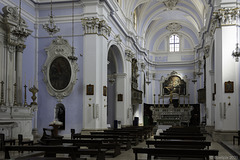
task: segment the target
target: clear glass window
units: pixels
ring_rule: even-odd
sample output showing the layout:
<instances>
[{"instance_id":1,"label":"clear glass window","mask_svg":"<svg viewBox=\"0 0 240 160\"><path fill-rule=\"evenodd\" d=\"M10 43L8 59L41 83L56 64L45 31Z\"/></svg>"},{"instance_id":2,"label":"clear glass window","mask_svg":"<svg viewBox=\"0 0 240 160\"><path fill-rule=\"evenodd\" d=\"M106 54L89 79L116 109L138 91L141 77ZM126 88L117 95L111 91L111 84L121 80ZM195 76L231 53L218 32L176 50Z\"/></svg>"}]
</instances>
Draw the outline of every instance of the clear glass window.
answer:
<instances>
[{"instance_id":1,"label":"clear glass window","mask_svg":"<svg viewBox=\"0 0 240 160\"><path fill-rule=\"evenodd\" d=\"M179 36L176 34L174 34L170 36L169 43L169 48L170 52L179 52L180 47L180 43Z\"/></svg>"}]
</instances>

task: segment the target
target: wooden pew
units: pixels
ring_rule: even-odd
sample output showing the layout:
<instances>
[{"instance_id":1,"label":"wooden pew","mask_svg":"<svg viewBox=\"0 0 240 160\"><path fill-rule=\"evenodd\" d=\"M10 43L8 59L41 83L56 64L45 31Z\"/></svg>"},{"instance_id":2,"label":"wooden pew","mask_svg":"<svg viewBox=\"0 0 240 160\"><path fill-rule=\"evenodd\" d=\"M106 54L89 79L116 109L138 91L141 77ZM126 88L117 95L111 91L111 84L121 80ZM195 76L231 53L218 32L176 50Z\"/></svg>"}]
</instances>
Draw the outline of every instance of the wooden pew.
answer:
<instances>
[{"instance_id":1,"label":"wooden pew","mask_svg":"<svg viewBox=\"0 0 240 160\"><path fill-rule=\"evenodd\" d=\"M0 134L0 151L2 151L3 150L5 145L8 143L11 145L15 145L15 139L5 139L5 134L1 133Z\"/></svg>"},{"instance_id":2,"label":"wooden pew","mask_svg":"<svg viewBox=\"0 0 240 160\"><path fill-rule=\"evenodd\" d=\"M130 139L129 134L128 132L90 132L91 135L116 135L120 137L117 139L118 144L119 143L123 145L122 146L121 148L127 150L131 149L131 143ZM108 139L107 141L109 141Z\"/></svg>"},{"instance_id":3,"label":"wooden pew","mask_svg":"<svg viewBox=\"0 0 240 160\"><path fill-rule=\"evenodd\" d=\"M201 133L191 133L187 132L189 133L179 132L164 132L159 134L162 135L168 136L169 134L169 136L172 135L177 136L175 135L182 136L203 136L203 134Z\"/></svg>"},{"instance_id":4,"label":"wooden pew","mask_svg":"<svg viewBox=\"0 0 240 160\"><path fill-rule=\"evenodd\" d=\"M129 139L131 140L131 144L134 145L138 145L140 140L139 139L139 135L137 130L129 130L115 129L110 129L108 130L104 130L104 132L113 133L125 133L129 134Z\"/></svg>"},{"instance_id":5,"label":"wooden pew","mask_svg":"<svg viewBox=\"0 0 240 160\"><path fill-rule=\"evenodd\" d=\"M77 139L81 140L85 139L94 140L102 140L100 141L105 142L109 141L109 142L109 143L102 143L100 148L107 149L106 155L112 155L114 157L119 156L117 155L121 154L121 144L117 141L119 138L119 136L115 135L82 135L76 134L78 135L73 134L73 139ZM111 144L110 142L114 142L112 143Z\"/></svg>"},{"instance_id":6,"label":"wooden pew","mask_svg":"<svg viewBox=\"0 0 240 160\"><path fill-rule=\"evenodd\" d=\"M140 127L136 126L135 127L131 126L131 127L122 128L123 131L132 132L136 132L137 133L139 137L139 141L142 142L143 142L146 137L147 137L147 133L146 132L143 128L144 127Z\"/></svg>"},{"instance_id":7,"label":"wooden pew","mask_svg":"<svg viewBox=\"0 0 240 160\"><path fill-rule=\"evenodd\" d=\"M147 139L146 144L148 147L149 149L150 145L154 145L155 148L187 148L192 149L190 148L198 149L202 149L207 148L208 150L210 145L211 147L211 142L205 141L189 141L191 140L183 141L176 140L166 141L156 141L148 140Z\"/></svg>"},{"instance_id":8,"label":"wooden pew","mask_svg":"<svg viewBox=\"0 0 240 160\"><path fill-rule=\"evenodd\" d=\"M76 156L79 157L82 155L86 155L95 156L97 157L97 160L105 160L105 154L106 150L102 149L102 140L89 140L69 139L60 139L62 140L54 139L47 139L46 142L47 145L55 144L59 144L63 145L66 144L70 144L74 146L83 147L87 147L87 149L80 149L76 152Z\"/></svg>"},{"instance_id":9,"label":"wooden pew","mask_svg":"<svg viewBox=\"0 0 240 160\"><path fill-rule=\"evenodd\" d=\"M180 128L175 127L171 127L165 130L168 132L174 132L183 133L181 132L188 133L201 133L200 127L178 127Z\"/></svg>"},{"instance_id":10,"label":"wooden pew","mask_svg":"<svg viewBox=\"0 0 240 160\"><path fill-rule=\"evenodd\" d=\"M45 151L45 156L48 157L52 157L58 153L65 153L70 155L72 159L72 160L76 160L76 154L78 151L78 147L76 146L63 146L51 145L53 146L47 145L34 145L30 146L5 146L4 150L5 152L5 159L10 159L10 156L9 151Z\"/></svg>"},{"instance_id":11,"label":"wooden pew","mask_svg":"<svg viewBox=\"0 0 240 160\"><path fill-rule=\"evenodd\" d=\"M132 148L135 155L135 160L138 160L138 154L147 154L147 160L151 160L151 156L164 157L178 157L179 159L182 158L200 158L209 159L210 155L211 157L212 155L214 160L216 159L215 156L218 156L218 150L211 150L187 149L175 149L157 148Z\"/></svg>"},{"instance_id":12,"label":"wooden pew","mask_svg":"<svg viewBox=\"0 0 240 160\"><path fill-rule=\"evenodd\" d=\"M175 140L173 139L177 140L175 139L182 140L199 140L203 141L206 140L206 137L202 136L181 136L175 135L177 136L172 135L170 136L160 135L158 136L154 136L154 139L157 140L157 139L164 140Z\"/></svg>"},{"instance_id":13,"label":"wooden pew","mask_svg":"<svg viewBox=\"0 0 240 160\"><path fill-rule=\"evenodd\" d=\"M136 129L140 131L140 133L141 131L144 137L144 139L151 138L149 137L153 135L153 130L154 126L129 126L122 129Z\"/></svg>"}]
</instances>

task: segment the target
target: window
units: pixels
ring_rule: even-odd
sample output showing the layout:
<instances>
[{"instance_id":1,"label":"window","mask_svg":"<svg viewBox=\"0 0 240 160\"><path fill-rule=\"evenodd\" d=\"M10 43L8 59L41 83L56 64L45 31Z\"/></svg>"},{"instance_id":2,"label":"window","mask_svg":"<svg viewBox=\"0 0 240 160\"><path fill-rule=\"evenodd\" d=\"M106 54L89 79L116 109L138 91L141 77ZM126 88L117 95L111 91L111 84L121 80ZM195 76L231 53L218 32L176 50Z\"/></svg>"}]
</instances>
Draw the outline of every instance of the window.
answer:
<instances>
[{"instance_id":1,"label":"window","mask_svg":"<svg viewBox=\"0 0 240 160\"><path fill-rule=\"evenodd\" d=\"M176 34L174 34L170 36L169 43L169 48L170 52L179 52L180 43L179 38L180 37Z\"/></svg>"}]
</instances>

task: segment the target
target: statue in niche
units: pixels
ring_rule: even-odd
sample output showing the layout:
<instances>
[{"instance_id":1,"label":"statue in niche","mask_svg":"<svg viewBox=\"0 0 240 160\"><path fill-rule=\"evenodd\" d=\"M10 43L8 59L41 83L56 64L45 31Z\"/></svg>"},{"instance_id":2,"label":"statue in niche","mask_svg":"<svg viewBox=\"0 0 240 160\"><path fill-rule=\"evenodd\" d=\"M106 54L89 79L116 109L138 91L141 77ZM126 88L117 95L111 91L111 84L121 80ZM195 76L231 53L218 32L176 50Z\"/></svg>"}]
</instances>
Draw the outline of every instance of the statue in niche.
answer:
<instances>
[{"instance_id":1,"label":"statue in niche","mask_svg":"<svg viewBox=\"0 0 240 160\"><path fill-rule=\"evenodd\" d=\"M65 128L65 108L63 104L62 103L58 103L56 106L55 117L56 121L62 122L62 125L58 128L64 130Z\"/></svg>"}]
</instances>

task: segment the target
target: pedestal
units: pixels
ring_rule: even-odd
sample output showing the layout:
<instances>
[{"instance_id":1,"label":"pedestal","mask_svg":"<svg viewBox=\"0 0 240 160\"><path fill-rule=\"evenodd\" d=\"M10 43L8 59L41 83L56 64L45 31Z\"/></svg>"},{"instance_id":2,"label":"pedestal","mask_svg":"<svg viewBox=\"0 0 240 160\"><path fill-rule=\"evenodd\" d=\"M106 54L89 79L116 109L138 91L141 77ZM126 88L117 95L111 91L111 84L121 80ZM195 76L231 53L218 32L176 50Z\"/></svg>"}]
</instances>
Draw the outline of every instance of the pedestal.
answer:
<instances>
[{"instance_id":1,"label":"pedestal","mask_svg":"<svg viewBox=\"0 0 240 160\"><path fill-rule=\"evenodd\" d=\"M62 122L56 121L53 122L48 125L53 127L53 131L52 134L53 138L55 138L59 137L58 132L59 127L62 126Z\"/></svg>"}]
</instances>

